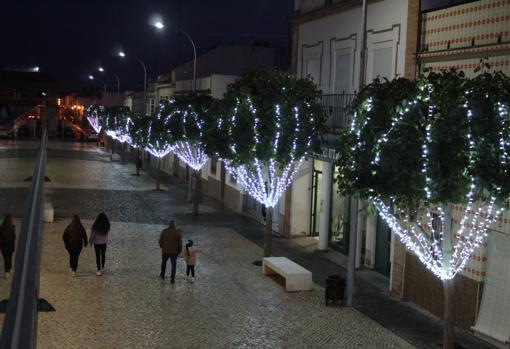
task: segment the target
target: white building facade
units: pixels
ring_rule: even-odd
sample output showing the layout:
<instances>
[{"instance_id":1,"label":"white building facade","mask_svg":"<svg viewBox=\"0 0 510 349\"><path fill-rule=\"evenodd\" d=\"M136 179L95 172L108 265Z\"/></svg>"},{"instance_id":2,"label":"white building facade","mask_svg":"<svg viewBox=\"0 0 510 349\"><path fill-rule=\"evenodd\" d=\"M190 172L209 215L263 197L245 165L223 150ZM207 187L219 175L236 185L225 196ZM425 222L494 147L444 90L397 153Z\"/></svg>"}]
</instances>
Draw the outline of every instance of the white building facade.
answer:
<instances>
[{"instance_id":1,"label":"white building facade","mask_svg":"<svg viewBox=\"0 0 510 349\"><path fill-rule=\"evenodd\" d=\"M360 49L362 45L362 12L361 1L329 2L322 0L297 0L295 4L296 15L294 19L293 46L293 62L298 76L311 78L323 93L323 102L328 118L327 125L333 131L348 124L349 117L344 108L352 99L359 88L360 66ZM336 157L335 147L333 142L330 147L326 144L321 155L308 159L297 175L286 201L291 207L287 210L290 215L289 234L318 236L317 248L321 250L334 249L348 254L351 219L358 219L357 237L358 244L357 257L357 266L363 265L377 270L387 276L391 275L392 236L384 222L374 215L352 212L353 199L339 196L335 178L337 174L334 164ZM377 77L391 79L404 75L406 60L406 44L408 0L386 0L382 1L369 1L367 16L365 75L367 84Z\"/></svg>"}]
</instances>

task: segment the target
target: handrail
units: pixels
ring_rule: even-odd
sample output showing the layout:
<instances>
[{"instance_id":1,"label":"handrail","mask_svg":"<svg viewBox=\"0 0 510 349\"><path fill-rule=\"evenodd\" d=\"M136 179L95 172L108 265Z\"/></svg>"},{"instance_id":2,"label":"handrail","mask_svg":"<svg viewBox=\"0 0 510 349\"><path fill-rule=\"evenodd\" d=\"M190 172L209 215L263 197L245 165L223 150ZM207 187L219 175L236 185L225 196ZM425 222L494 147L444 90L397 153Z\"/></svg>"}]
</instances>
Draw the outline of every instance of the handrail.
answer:
<instances>
[{"instance_id":1,"label":"handrail","mask_svg":"<svg viewBox=\"0 0 510 349\"><path fill-rule=\"evenodd\" d=\"M3 327L0 339L0 349L35 348L37 340L37 318L39 290L42 220L44 204L44 186L48 139L47 130L44 130L35 167L32 178L27 207L23 217L20 236L16 250L15 269L9 299L7 304Z\"/></svg>"}]
</instances>

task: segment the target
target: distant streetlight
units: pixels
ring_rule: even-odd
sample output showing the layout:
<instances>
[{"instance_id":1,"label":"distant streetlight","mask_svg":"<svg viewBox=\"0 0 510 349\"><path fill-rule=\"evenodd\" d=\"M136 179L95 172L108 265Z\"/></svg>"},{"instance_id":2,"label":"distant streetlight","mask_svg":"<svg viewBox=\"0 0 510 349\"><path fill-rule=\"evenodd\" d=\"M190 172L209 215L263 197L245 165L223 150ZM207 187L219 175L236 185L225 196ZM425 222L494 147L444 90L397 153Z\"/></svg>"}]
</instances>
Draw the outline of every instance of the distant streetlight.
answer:
<instances>
[{"instance_id":1,"label":"distant streetlight","mask_svg":"<svg viewBox=\"0 0 510 349\"><path fill-rule=\"evenodd\" d=\"M117 81L117 94L119 97L120 93L120 80L118 76L115 72L109 70L115 77ZM106 70L102 67L98 67L98 71L102 73L106 72L104 71Z\"/></svg>"},{"instance_id":2,"label":"distant streetlight","mask_svg":"<svg viewBox=\"0 0 510 349\"><path fill-rule=\"evenodd\" d=\"M190 42L192 46L194 54L193 69L193 90L195 93L196 89L196 77L197 57L197 53L196 46L190 35L182 29L178 29L179 32L186 36L186 37ZM157 21L153 23L153 26L158 30L162 31L165 27L164 23L161 21Z\"/></svg>"},{"instance_id":3,"label":"distant streetlight","mask_svg":"<svg viewBox=\"0 0 510 349\"><path fill-rule=\"evenodd\" d=\"M105 95L107 91L107 86L104 80L101 80L103 84L104 90ZM95 77L94 76L89 74L88 77L91 80L95 80Z\"/></svg>"},{"instance_id":4,"label":"distant streetlight","mask_svg":"<svg viewBox=\"0 0 510 349\"><path fill-rule=\"evenodd\" d=\"M145 63L139 58L136 56L130 55L130 57L132 57L140 63L144 71L144 77L143 86L144 90L143 97L143 103L144 113L146 108L145 102L146 104L146 97L147 77L147 71ZM119 51L118 54L119 57L124 58L126 57L126 53L123 51Z\"/></svg>"},{"instance_id":5,"label":"distant streetlight","mask_svg":"<svg viewBox=\"0 0 510 349\"><path fill-rule=\"evenodd\" d=\"M35 66L33 69L34 72L39 72L40 71L40 67L39 66Z\"/></svg>"}]
</instances>

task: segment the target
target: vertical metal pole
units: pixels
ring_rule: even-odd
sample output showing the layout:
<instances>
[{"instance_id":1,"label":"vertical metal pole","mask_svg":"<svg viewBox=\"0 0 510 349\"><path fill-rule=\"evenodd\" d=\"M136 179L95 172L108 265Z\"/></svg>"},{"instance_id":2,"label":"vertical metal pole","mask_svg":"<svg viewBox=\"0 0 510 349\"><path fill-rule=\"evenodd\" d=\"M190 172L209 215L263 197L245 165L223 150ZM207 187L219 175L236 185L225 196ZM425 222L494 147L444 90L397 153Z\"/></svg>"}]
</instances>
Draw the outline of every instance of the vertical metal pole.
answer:
<instances>
[{"instance_id":1,"label":"vertical metal pole","mask_svg":"<svg viewBox=\"0 0 510 349\"><path fill-rule=\"evenodd\" d=\"M350 227L351 227L350 231L349 252L348 260L347 283L347 294L346 305L352 307L354 304L354 297L355 287L354 283L356 258L357 240L357 225L359 210L358 206L359 200L354 198L353 212ZM358 90L360 91L365 82L365 65L366 43L367 13L367 0L363 0L362 11L361 43L360 58L359 86Z\"/></svg>"},{"instance_id":2,"label":"vertical metal pole","mask_svg":"<svg viewBox=\"0 0 510 349\"><path fill-rule=\"evenodd\" d=\"M197 53L196 46L190 35L186 32L182 30L179 31L186 36L190 42L193 48L194 55L193 68L193 92L196 92L196 79L197 59Z\"/></svg>"}]
</instances>

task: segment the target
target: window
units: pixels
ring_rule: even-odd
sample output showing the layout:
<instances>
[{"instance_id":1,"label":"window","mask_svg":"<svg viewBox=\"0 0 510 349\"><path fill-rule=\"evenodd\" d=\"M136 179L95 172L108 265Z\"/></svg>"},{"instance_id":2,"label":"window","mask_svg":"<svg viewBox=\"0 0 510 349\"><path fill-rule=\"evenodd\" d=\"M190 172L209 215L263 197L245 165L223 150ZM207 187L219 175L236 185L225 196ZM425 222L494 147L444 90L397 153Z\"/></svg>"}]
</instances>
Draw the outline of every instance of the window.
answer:
<instances>
[{"instance_id":1,"label":"window","mask_svg":"<svg viewBox=\"0 0 510 349\"><path fill-rule=\"evenodd\" d=\"M343 50L338 50L335 61L335 82L334 89L335 93L349 93L350 91L351 62L350 49L345 49Z\"/></svg>"},{"instance_id":2,"label":"window","mask_svg":"<svg viewBox=\"0 0 510 349\"><path fill-rule=\"evenodd\" d=\"M146 110L145 108L146 114L153 114L155 111L155 102L154 98L148 98L146 101Z\"/></svg>"}]
</instances>

